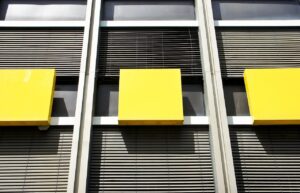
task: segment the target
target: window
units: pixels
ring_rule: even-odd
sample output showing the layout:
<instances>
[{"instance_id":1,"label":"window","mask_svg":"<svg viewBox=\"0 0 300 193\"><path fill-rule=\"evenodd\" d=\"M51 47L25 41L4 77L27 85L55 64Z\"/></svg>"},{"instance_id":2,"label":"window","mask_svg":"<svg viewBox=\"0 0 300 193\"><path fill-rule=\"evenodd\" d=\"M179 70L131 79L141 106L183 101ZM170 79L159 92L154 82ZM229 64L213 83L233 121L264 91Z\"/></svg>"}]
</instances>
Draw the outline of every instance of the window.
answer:
<instances>
[{"instance_id":1,"label":"window","mask_svg":"<svg viewBox=\"0 0 300 193\"><path fill-rule=\"evenodd\" d=\"M195 20L194 4L194 0L160 0L162 1L154 0L105 0L102 11L102 20Z\"/></svg>"},{"instance_id":2,"label":"window","mask_svg":"<svg viewBox=\"0 0 300 193\"><path fill-rule=\"evenodd\" d=\"M274 20L285 19L300 19L300 2L297 0L213 0L212 3L213 7L214 19L217 20L265 20L270 19Z\"/></svg>"},{"instance_id":3,"label":"window","mask_svg":"<svg viewBox=\"0 0 300 193\"><path fill-rule=\"evenodd\" d=\"M49 20L54 21L73 21L77 20L77 21L85 19L86 5L86 0L48 0L44 1L36 0L2 0L0 3L0 20L25 21L45 21Z\"/></svg>"},{"instance_id":4,"label":"window","mask_svg":"<svg viewBox=\"0 0 300 193\"><path fill-rule=\"evenodd\" d=\"M204 96L202 82L202 71L201 66L198 33L197 28L101 28L100 43L98 55L98 77L99 81L96 98L95 116L118 116L118 96L119 92L118 79L120 69L157 68L180 68L182 77L183 100L184 116L205 116Z\"/></svg>"}]
</instances>

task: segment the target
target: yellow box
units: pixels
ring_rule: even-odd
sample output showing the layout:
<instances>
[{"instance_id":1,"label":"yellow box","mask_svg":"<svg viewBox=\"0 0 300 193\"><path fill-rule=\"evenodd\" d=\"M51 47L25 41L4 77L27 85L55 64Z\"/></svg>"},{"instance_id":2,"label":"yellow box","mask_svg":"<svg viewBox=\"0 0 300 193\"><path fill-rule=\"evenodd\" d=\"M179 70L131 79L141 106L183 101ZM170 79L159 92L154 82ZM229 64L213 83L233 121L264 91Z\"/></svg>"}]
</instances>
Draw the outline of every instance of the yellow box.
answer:
<instances>
[{"instance_id":1,"label":"yellow box","mask_svg":"<svg viewBox=\"0 0 300 193\"><path fill-rule=\"evenodd\" d=\"M119 96L118 120L120 125L178 125L183 124L183 118L184 120L183 111L182 93L181 82L181 74L180 69L120 69Z\"/></svg>"},{"instance_id":2,"label":"yellow box","mask_svg":"<svg viewBox=\"0 0 300 193\"><path fill-rule=\"evenodd\" d=\"M252 123L255 125L266 125L289 124L300 124L300 68L287 68L283 69L249 69L245 70L244 74L244 78L248 100L250 112L254 122Z\"/></svg>"},{"instance_id":3,"label":"yellow box","mask_svg":"<svg viewBox=\"0 0 300 193\"><path fill-rule=\"evenodd\" d=\"M50 124L50 122L52 107L53 97L55 85L55 70L53 69L18 70L0 70L0 126L18 126L22 125L27 126L45 126Z\"/></svg>"}]
</instances>

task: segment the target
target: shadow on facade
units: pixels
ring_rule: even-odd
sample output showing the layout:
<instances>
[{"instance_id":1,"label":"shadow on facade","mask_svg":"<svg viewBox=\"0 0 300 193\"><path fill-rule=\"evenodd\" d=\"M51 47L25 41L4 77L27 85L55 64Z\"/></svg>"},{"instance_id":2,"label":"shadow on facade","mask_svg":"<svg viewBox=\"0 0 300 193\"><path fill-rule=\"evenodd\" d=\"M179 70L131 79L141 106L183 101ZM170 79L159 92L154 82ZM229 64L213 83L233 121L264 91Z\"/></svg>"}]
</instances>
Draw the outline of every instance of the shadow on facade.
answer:
<instances>
[{"instance_id":1,"label":"shadow on facade","mask_svg":"<svg viewBox=\"0 0 300 193\"><path fill-rule=\"evenodd\" d=\"M72 132L72 128L67 127L67 128L62 129L54 127L50 127L47 131L41 131L36 127L27 127L21 126L23 127L2 127L0 130L0 156L23 155L27 155L29 159L31 155L48 155L59 154L59 147L63 140L62 138L65 132Z\"/></svg>"},{"instance_id":2,"label":"shadow on facade","mask_svg":"<svg viewBox=\"0 0 300 193\"><path fill-rule=\"evenodd\" d=\"M231 141L236 176L239 192L248 192L254 187L259 188L258 180L265 184L275 180L277 181L277 185L288 183L286 174L279 172L283 169L287 170L292 169L297 172L300 168L298 162L293 160L300 160L300 135L299 126L255 126L251 128L247 127L233 128L230 129ZM253 172L261 172L262 177L258 178L253 182ZM294 176L296 173L292 172Z\"/></svg>"},{"instance_id":3,"label":"shadow on facade","mask_svg":"<svg viewBox=\"0 0 300 193\"><path fill-rule=\"evenodd\" d=\"M209 149L208 128L194 128L175 126L170 127L164 126L157 127L145 126L125 126L119 127L107 126L105 127L93 127L89 169L89 191L112 191L122 187L128 190L140 192L164 190L169 187L180 188L172 181L173 177L181 177L182 180L188 180L186 173L191 173L194 177L193 183L200 187L203 179L202 175L210 175L211 169L211 163ZM164 177L161 182L159 176ZM213 184L210 180L210 177L206 180ZM141 181L141 179L149 179L145 181Z\"/></svg>"},{"instance_id":4,"label":"shadow on facade","mask_svg":"<svg viewBox=\"0 0 300 193\"><path fill-rule=\"evenodd\" d=\"M194 143L194 136L192 132L188 133L183 131L180 127L168 128L164 127L156 128L152 127L148 127L144 128L137 127L135 128L123 128L127 131L122 131L122 136L127 149L128 153L137 154L161 154L165 155L170 154L190 154L195 152Z\"/></svg>"},{"instance_id":5,"label":"shadow on facade","mask_svg":"<svg viewBox=\"0 0 300 193\"><path fill-rule=\"evenodd\" d=\"M53 101L52 115L53 117L57 117L62 116L62 117L75 116L75 111L77 95L77 85L73 84L67 84L61 85L63 84L57 84L55 87L55 89Z\"/></svg>"}]
</instances>

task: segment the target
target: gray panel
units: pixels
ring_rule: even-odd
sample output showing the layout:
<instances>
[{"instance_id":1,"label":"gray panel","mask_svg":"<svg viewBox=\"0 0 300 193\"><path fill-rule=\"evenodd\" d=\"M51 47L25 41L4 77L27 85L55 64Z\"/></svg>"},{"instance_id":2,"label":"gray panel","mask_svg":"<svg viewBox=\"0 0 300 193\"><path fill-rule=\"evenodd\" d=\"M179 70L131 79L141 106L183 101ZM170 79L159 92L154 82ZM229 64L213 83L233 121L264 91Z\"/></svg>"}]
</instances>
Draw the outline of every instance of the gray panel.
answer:
<instances>
[{"instance_id":1,"label":"gray panel","mask_svg":"<svg viewBox=\"0 0 300 193\"><path fill-rule=\"evenodd\" d=\"M43 192L67 192L67 188L72 141L73 130L72 127L64 127L58 126L56 127L51 127L46 131L41 131L36 127L1 127L0 132L0 192L8 193L9 192L34 192L38 193Z\"/></svg>"},{"instance_id":2,"label":"gray panel","mask_svg":"<svg viewBox=\"0 0 300 193\"><path fill-rule=\"evenodd\" d=\"M176 127L133 127L111 128L104 128L94 127L92 133L92 139L89 170L89 187L88 192L137 192L141 193L150 192L214 192L214 186L208 128L192 128L188 127L184 128Z\"/></svg>"},{"instance_id":3,"label":"gray panel","mask_svg":"<svg viewBox=\"0 0 300 193\"><path fill-rule=\"evenodd\" d=\"M194 0L163 0L159 1L155 0L106 0L104 2L102 20L195 20L194 4Z\"/></svg>"},{"instance_id":4,"label":"gray panel","mask_svg":"<svg viewBox=\"0 0 300 193\"><path fill-rule=\"evenodd\" d=\"M219 55L221 66L221 72L223 77L243 77L244 69L251 68L279 68L300 67L300 32L299 28L217 28L216 31Z\"/></svg>"},{"instance_id":5,"label":"gray panel","mask_svg":"<svg viewBox=\"0 0 300 193\"><path fill-rule=\"evenodd\" d=\"M247 192L268 192L272 193L279 192L285 192L289 193L294 192L300 192L300 130L300 126L262 126L260 127L248 127L230 128L230 133L235 170L238 189L240 193Z\"/></svg>"},{"instance_id":6,"label":"gray panel","mask_svg":"<svg viewBox=\"0 0 300 193\"><path fill-rule=\"evenodd\" d=\"M1 0L0 5L0 20L27 21L44 21L46 20L57 21L85 20L86 4L86 0L42 0L44 1L36 0Z\"/></svg>"},{"instance_id":7,"label":"gray panel","mask_svg":"<svg viewBox=\"0 0 300 193\"><path fill-rule=\"evenodd\" d=\"M118 114L118 100L119 90L118 85L108 84L100 84L102 85L98 85L96 97L95 116L117 116ZM185 83L182 87L183 91L183 99L184 115L187 116L201 116L205 115L204 97L203 92L203 87L200 85L185 85Z\"/></svg>"},{"instance_id":8,"label":"gray panel","mask_svg":"<svg viewBox=\"0 0 300 193\"><path fill-rule=\"evenodd\" d=\"M227 115L230 116L248 116L250 115L249 110L247 96L245 89L245 87L242 79L238 80L224 81L224 91L226 107Z\"/></svg>"},{"instance_id":9,"label":"gray panel","mask_svg":"<svg viewBox=\"0 0 300 193\"><path fill-rule=\"evenodd\" d=\"M211 3L213 4L214 20L250 20L269 19L273 20L280 19L300 19L300 2L297 0L215 0Z\"/></svg>"},{"instance_id":10,"label":"gray panel","mask_svg":"<svg viewBox=\"0 0 300 193\"><path fill-rule=\"evenodd\" d=\"M55 91L54 95L52 112L52 116L56 117L61 116L75 116L76 103L77 95L77 85L65 85L59 84L55 86Z\"/></svg>"},{"instance_id":11,"label":"gray panel","mask_svg":"<svg viewBox=\"0 0 300 193\"><path fill-rule=\"evenodd\" d=\"M80 64L82 51L83 35L83 28L70 28L66 29L62 28L43 29L37 28L1 28L0 33L0 69L18 69L29 68L42 69L55 68L56 70L57 76L78 76L80 69Z\"/></svg>"}]
</instances>

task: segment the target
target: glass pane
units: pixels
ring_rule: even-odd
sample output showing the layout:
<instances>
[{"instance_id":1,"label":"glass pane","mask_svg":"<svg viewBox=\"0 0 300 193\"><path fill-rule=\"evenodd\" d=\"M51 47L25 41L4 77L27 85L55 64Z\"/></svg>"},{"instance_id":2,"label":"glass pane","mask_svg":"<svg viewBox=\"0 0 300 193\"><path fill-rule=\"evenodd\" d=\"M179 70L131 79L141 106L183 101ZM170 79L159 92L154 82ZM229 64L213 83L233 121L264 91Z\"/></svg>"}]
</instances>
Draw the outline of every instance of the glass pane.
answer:
<instances>
[{"instance_id":1,"label":"glass pane","mask_svg":"<svg viewBox=\"0 0 300 193\"><path fill-rule=\"evenodd\" d=\"M102 15L102 20L195 20L194 4L194 0L160 0L162 1L154 0L106 0L104 3Z\"/></svg>"},{"instance_id":2,"label":"glass pane","mask_svg":"<svg viewBox=\"0 0 300 193\"><path fill-rule=\"evenodd\" d=\"M2 0L0 3L0 20L27 21L43 21L50 20L55 21L64 20L77 21L85 19L86 5L86 0L47 0L43 1L35 0Z\"/></svg>"},{"instance_id":3,"label":"glass pane","mask_svg":"<svg viewBox=\"0 0 300 193\"><path fill-rule=\"evenodd\" d=\"M273 20L280 19L300 19L300 1L296 0L215 0L211 3L213 4L214 19L217 20L265 20L269 19Z\"/></svg>"}]
</instances>

